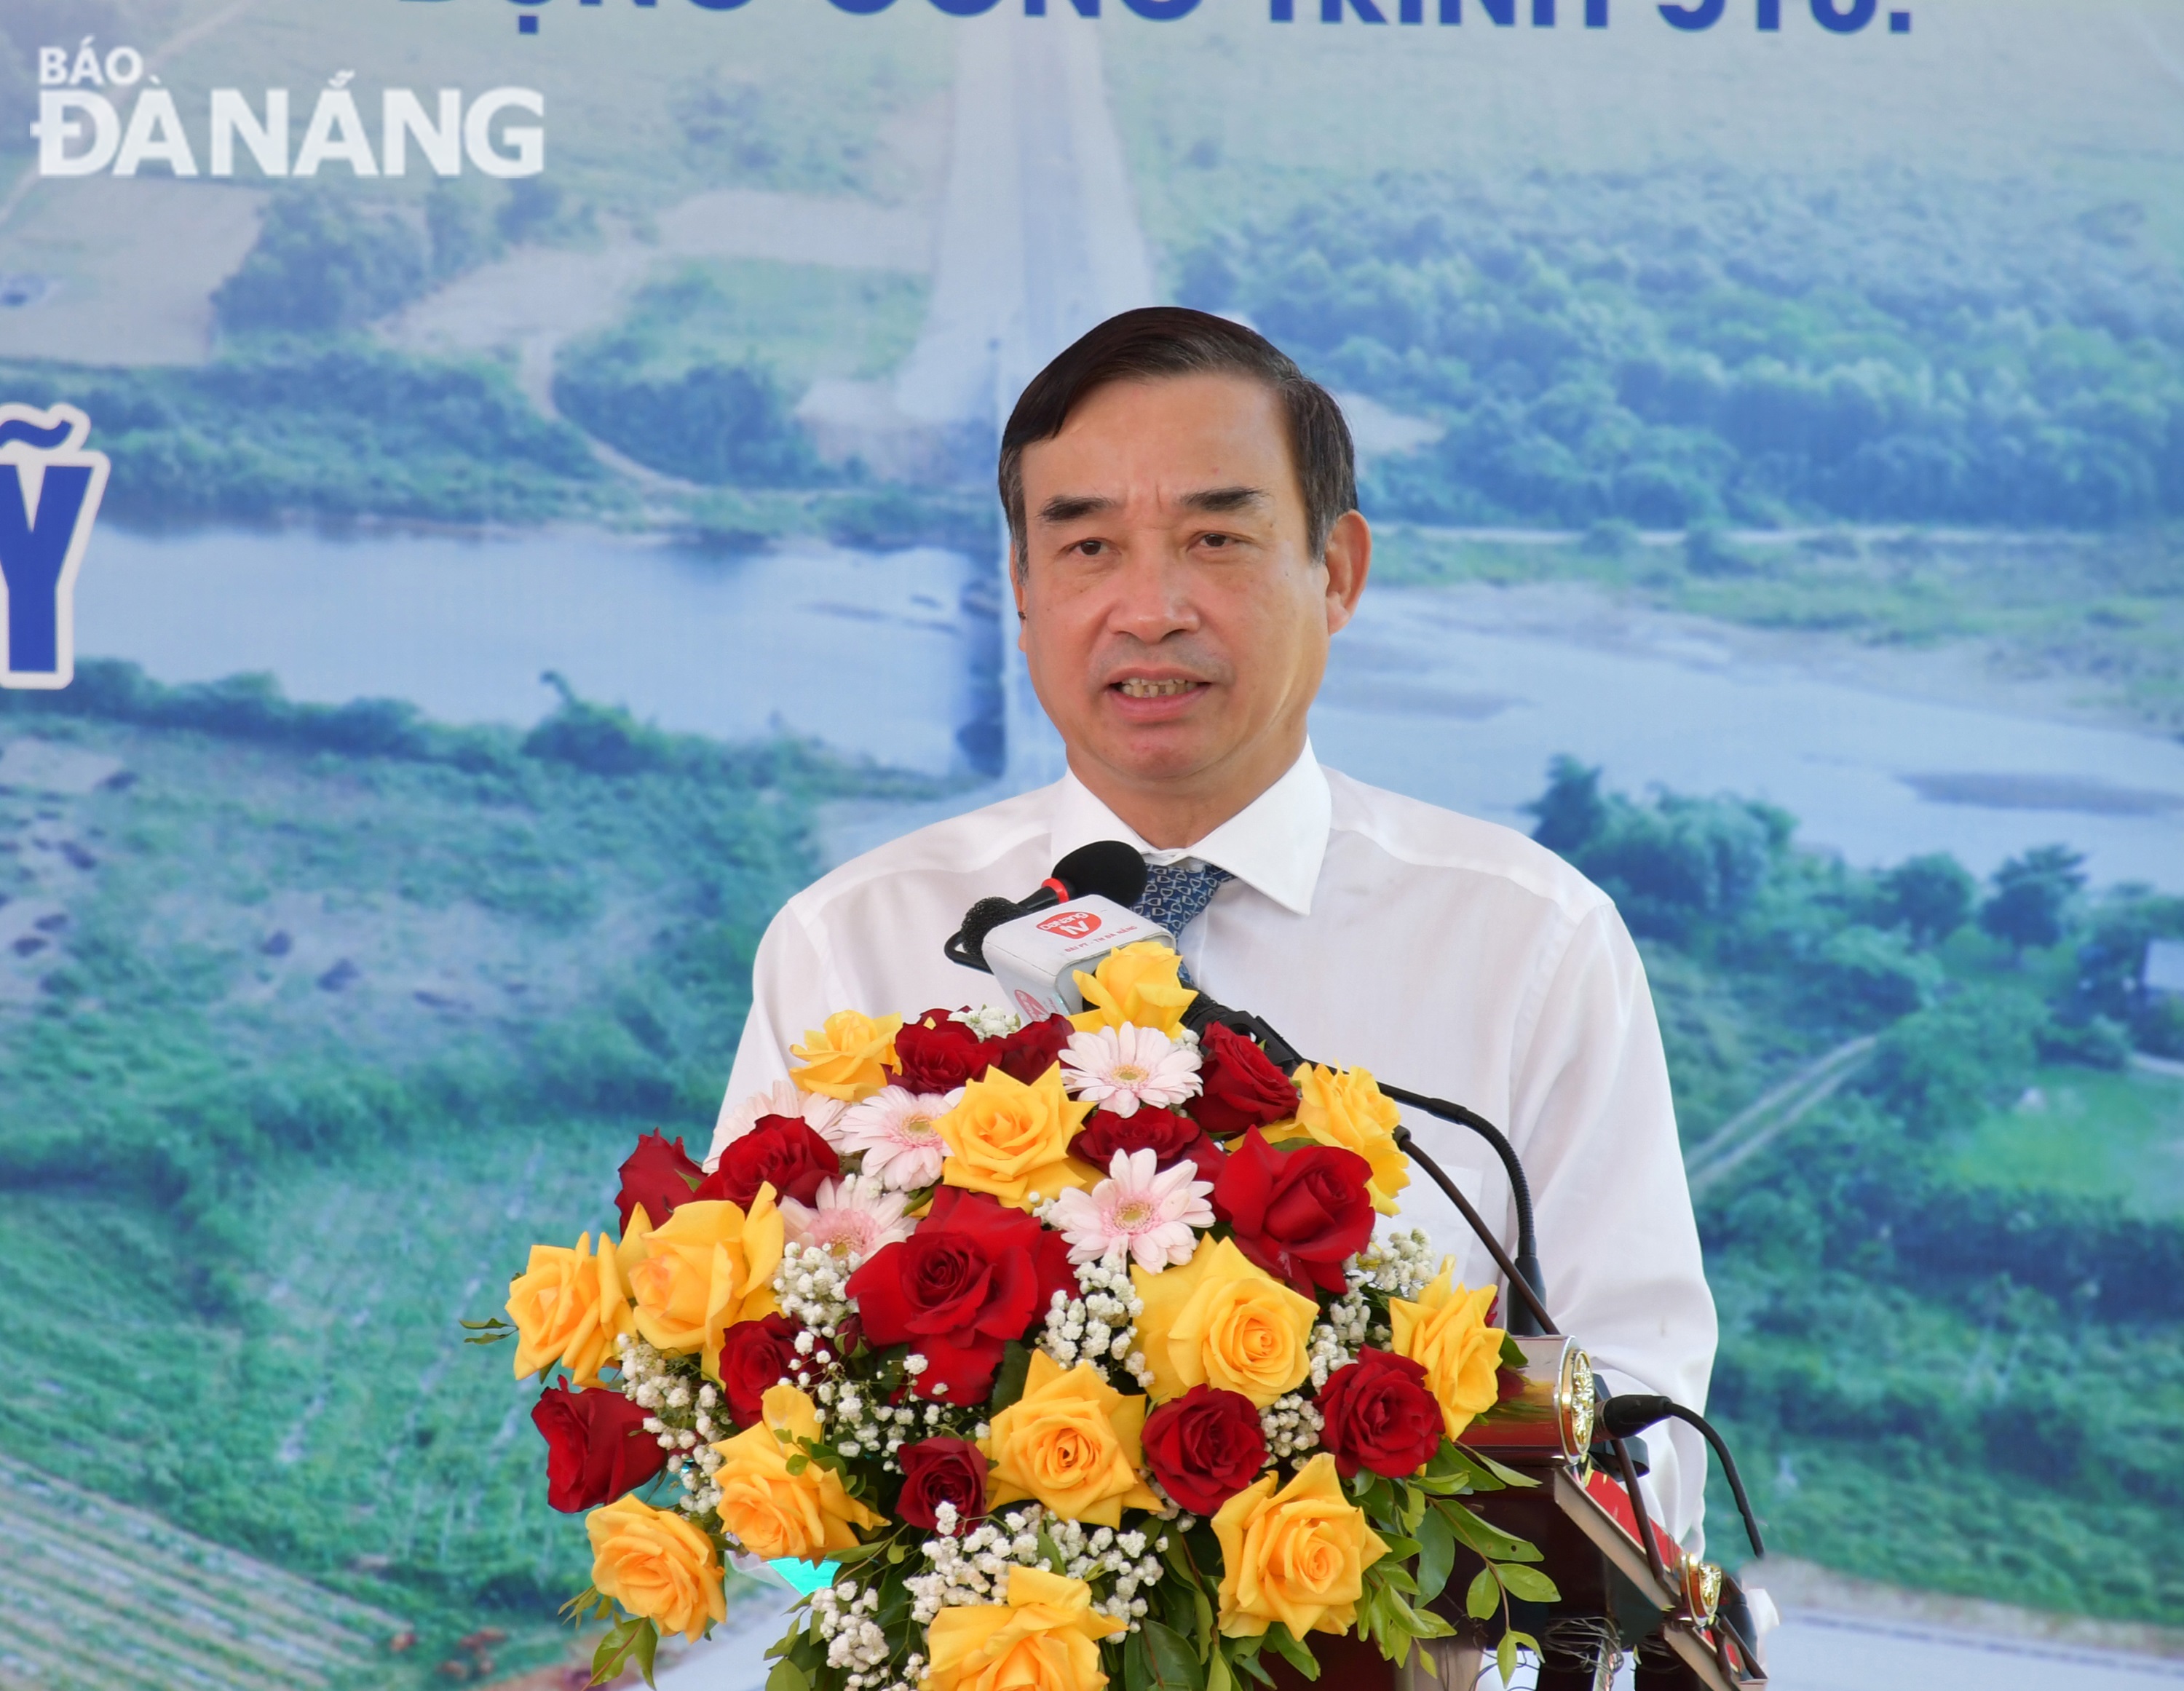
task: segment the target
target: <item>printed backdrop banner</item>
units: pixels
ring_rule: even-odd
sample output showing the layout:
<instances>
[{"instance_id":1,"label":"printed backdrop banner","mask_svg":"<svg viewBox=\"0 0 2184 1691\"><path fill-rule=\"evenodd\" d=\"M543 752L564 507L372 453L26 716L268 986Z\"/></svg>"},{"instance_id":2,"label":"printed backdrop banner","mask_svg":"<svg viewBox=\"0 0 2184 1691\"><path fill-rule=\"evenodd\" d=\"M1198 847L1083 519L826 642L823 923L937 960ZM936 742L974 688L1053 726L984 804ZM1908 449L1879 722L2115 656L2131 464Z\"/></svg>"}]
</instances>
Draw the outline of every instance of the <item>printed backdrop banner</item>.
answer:
<instances>
[{"instance_id":1,"label":"printed backdrop banner","mask_svg":"<svg viewBox=\"0 0 2184 1691\"><path fill-rule=\"evenodd\" d=\"M1061 756L1014 655L992 463L999 421L1045 359L1114 310L1178 301L1255 324L1339 394L1359 446L1374 574L1312 719L1319 755L1358 777L1534 832L1614 893L1647 956L1724 1329L1714 1397L1781 1555L1842 1574L2122 1621L2184 1623L2184 18L2144 0L8 0L0 27L0 1683L411 1686L549 1671L577 1648L553 1616L587 1568L582 1527L547 1508L530 1383L456 1325L491 1316L529 1244L611 1216L611 1170L642 1127L707 1139L770 913L827 865L925 821L1054 777ZM675 1670L738 1691L766 1666L742 1646Z\"/></svg>"}]
</instances>

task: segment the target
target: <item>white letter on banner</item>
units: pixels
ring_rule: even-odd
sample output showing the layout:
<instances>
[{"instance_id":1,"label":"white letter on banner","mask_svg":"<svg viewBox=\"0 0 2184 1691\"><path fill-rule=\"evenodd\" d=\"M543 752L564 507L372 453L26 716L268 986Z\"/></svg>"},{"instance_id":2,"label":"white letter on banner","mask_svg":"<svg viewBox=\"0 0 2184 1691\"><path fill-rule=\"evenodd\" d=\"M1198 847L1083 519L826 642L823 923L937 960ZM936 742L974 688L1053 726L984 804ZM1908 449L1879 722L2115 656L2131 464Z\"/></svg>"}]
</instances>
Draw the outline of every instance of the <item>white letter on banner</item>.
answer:
<instances>
[{"instance_id":1,"label":"white letter on banner","mask_svg":"<svg viewBox=\"0 0 2184 1691\"><path fill-rule=\"evenodd\" d=\"M83 38L71 70L69 80L71 86L86 81L97 86L104 86L104 79L98 56L92 46L93 37L88 36Z\"/></svg>"},{"instance_id":2,"label":"white letter on banner","mask_svg":"<svg viewBox=\"0 0 2184 1691\"><path fill-rule=\"evenodd\" d=\"M120 143L121 125L113 105L103 96L79 91L47 91L40 92L40 118L30 127L40 143L39 170L42 176L87 176L103 170L114 158ZM84 134L84 126L68 114L83 112L92 120L92 144L86 152L70 156L67 145Z\"/></svg>"},{"instance_id":3,"label":"white letter on banner","mask_svg":"<svg viewBox=\"0 0 2184 1691\"><path fill-rule=\"evenodd\" d=\"M150 88L138 97L114 167L115 176L134 176L142 163L165 162L176 177L195 177L199 172L170 93L163 88Z\"/></svg>"},{"instance_id":4,"label":"white letter on banner","mask_svg":"<svg viewBox=\"0 0 2184 1691\"><path fill-rule=\"evenodd\" d=\"M290 124L288 94L286 89L267 90L265 120L261 126L252 107L238 89L214 89L210 97L210 175L217 178L233 175L235 140L241 138L264 175L277 177L287 175Z\"/></svg>"},{"instance_id":5,"label":"white letter on banner","mask_svg":"<svg viewBox=\"0 0 2184 1691\"><path fill-rule=\"evenodd\" d=\"M543 97L538 91L515 87L502 87L488 91L472 103L464 122L465 142L469 159L488 175L506 178L533 175L543 170L544 131L542 125L510 125L503 131L502 140L510 150L504 153L495 149L490 127L492 120L505 108L519 109L543 118Z\"/></svg>"},{"instance_id":6,"label":"white letter on banner","mask_svg":"<svg viewBox=\"0 0 2184 1691\"><path fill-rule=\"evenodd\" d=\"M323 162L336 160L348 162L357 176L377 176L379 169L365 136L354 98L344 88L321 92L295 161L293 174L298 177L314 176Z\"/></svg>"},{"instance_id":7,"label":"white letter on banner","mask_svg":"<svg viewBox=\"0 0 2184 1691\"><path fill-rule=\"evenodd\" d=\"M382 93L382 141L385 175L397 177L406 175L406 141L413 135L430 166L440 176L459 175L461 167L460 95L458 90L439 90L437 125L429 120L418 97L409 89L388 88Z\"/></svg>"},{"instance_id":8,"label":"white letter on banner","mask_svg":"<svg viewBox=\"0 0 2184 1691\"><path fill-rule=\"evenodd\" d=\"M144 64L142 53L136 48L125 46L113 49L106 58L105 72L108 81L114 86L131 86L144 75Z\"/></svg>"},{"instance_id":9,"label":"white letter on banner","mask_svg":"<svg viewBox=\"0 0 2184 1691\"><path fill-rule=\"evenodd\" d=\"M68 56L66 48L58 47L42 47L38 51L38 81L42 86L64 86L68 81Z\"/></svg>"}]
</instances>

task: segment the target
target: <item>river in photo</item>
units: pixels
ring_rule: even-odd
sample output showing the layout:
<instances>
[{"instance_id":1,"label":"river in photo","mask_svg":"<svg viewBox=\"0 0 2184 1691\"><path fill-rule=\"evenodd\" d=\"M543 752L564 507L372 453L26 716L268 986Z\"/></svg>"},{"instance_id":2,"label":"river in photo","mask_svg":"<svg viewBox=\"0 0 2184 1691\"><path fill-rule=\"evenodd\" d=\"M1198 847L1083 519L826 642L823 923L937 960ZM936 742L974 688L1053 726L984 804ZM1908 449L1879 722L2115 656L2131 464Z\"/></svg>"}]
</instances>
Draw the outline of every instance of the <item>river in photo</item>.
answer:
<instances>
[{"instance_id":1,"label":"river in photo","mask_svg":"<svg viewBox=\"0 0 2184 1691\"><path fill-rule=\"evenodd\" d=\"M962 734L991 710L992 583L959 553L927 548L875 553L813 542L729 556L589 531L554 531L501 539L381 531L336 538L305 531L219 532L155 537L102 528L80 576L75 605L80 653L133 660L162 682L201 681L244 671L271 672L292 698L333 704L365 696L403 698L445 722L532 724L555 703L540 676L556 670L581 697L622 706L664 728L737 740L787 731L901 767L944 776L963 766Z\"/></svg>"},{"instance_id":2,"label":"river in photo","mask_svg":"<svg viewBox=\"0 0 2184 1691\"><path fill-rule=\"evenodd\" d=\"M2143 734L1849 684L1796 665L1751 659L1734 639L1691 632L1623 643L1496 626L1476 596L1437 588L1369 588L1354 621L1334 642L1329 676L1312 723L1322 760L1369 782L1520 828L1532 826L1522 806L1542 790L1548 759L1563 752L1604 768L1607 787L1638 794L1655 784L1691 795L1724 792L1777 804L1800 820L1800 838L1869 865L1946 849L1981 874L2031 846L2059 841L2085 853L2096 882L2139 881L2184 891L2184 743Z\"/></svg>"},{"instance_id":3,"label":"river in photo","mask_svg":"<svg viewBox=\"0 0 2184 1691\"><path fill-rule=\"evenodd\" d=\"M736 739L783 730L816 737L844 752L935 775L964 771L964 744L993 725L993 566L935 548L870 553L811 542L733 557L582 530L487 539L387 531L350 537L231 531L156 538L107 528L98 533L78 585L77 626L84 654L131 659L168 683L269 670L298 699L399 697L444 721L532 723L553 704L540 673L557 670L577 692L673 729ZM1557 752L1605 766L1611 789L1737 793L1779 804L1800 819L1802 838L1869 865L1947 849L1983 874L2027 846L2061 840L2086 853L2098 881L2138 880L2184 891L2184 744L2145 734L1854 684L1702 637L1616 642L1585 630L1498 621L1459 590L1376 586L1338 640L1312 731L1322 758L1358 778L1516 826ZM867 819L857 843L870 843L946 804Z\"/></svg>"}]
</instances>

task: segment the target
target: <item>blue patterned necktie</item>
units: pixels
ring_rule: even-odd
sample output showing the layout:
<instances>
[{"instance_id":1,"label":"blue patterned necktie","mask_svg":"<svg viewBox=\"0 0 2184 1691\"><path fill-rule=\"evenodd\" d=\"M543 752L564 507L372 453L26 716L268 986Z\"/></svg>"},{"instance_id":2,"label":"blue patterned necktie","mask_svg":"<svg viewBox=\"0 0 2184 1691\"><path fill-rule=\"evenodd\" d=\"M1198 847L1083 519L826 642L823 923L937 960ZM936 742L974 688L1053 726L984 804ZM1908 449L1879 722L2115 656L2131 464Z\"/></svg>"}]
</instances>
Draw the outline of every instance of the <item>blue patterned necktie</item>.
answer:
<instances>
[{"instance_id":1,"label":"blue patterned necktie","mask_svg":"<svg viewBox=\"0 0 2184 1691\"><path fill-rule=\"evenodd\" d=\"M1184 929L1203 912L1221 886L1234 878L1228 871L1212 865L1189 867L1179 863L1148 865L1145 892L1133 907L1135 913L1159 924L1176 937L1179 945ZM1186 966L1179 970L1179 978L1184 985L1193 984Z\"/></svg>"}]
</instances>

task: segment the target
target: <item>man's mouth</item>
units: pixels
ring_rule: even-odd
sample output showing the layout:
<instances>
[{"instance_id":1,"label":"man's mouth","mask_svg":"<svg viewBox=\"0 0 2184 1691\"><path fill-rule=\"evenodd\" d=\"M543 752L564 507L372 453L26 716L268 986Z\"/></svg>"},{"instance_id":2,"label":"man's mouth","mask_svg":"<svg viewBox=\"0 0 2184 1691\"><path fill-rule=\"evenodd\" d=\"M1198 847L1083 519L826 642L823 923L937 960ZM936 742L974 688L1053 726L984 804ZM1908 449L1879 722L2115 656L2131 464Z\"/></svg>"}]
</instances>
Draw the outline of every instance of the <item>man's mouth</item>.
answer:
<instances>
[{"instance_id":1,"label":"man's mouth","mask_svg":"<svg viewBox=\"0 0 2184 1691\"><path fill-rule=\"evenodd\" d=\"M1148 698L1178 696L1205 684L1190 679L1180 679L1156 681L1131 678L1117 683L1117 688L1124 696L1135 698Z\"/></svg>"}]
</instances>

